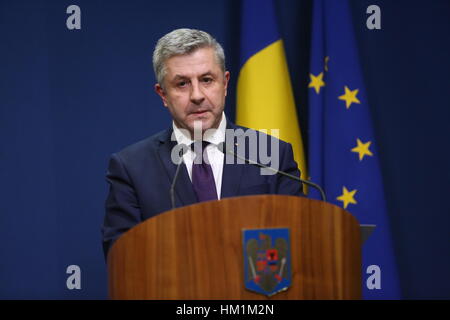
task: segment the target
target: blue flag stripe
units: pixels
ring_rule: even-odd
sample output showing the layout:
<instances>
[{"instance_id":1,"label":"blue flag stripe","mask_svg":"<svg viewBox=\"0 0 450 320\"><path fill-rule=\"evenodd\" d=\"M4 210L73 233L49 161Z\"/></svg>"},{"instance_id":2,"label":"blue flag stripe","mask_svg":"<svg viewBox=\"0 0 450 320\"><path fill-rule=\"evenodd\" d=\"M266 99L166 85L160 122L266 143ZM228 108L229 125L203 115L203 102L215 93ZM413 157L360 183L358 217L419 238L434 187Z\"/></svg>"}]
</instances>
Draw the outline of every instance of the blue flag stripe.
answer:
<instances>
[{"instance_id":1,"label":"blue flag stripe","mask_svg":"<svg viewBox=\"0 0 450 320\"><path fill-rule=\"evenodd\" d=\"M280 37L274 12L274 5L272 0L243 0L242 3L242 11L241 9L242 18L240 50L240 68L242 68L243 64L253 55L279 39Z\"/></svg>"}]
</instances>

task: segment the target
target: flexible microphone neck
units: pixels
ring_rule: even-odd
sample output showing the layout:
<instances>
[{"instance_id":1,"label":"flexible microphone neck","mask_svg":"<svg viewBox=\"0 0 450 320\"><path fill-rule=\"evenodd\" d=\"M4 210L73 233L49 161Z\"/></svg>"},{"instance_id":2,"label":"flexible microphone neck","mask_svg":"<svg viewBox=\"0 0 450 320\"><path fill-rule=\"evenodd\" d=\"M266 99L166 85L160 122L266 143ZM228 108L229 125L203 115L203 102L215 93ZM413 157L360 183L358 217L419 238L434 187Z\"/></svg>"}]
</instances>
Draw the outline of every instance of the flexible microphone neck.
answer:
<instances>
[{"instance_id":1,"label":"flexible microphone neck","mask_svg":"<svg viewBox=\"0 0 450 320\"><path fill-rule=\"evenodd\" d=\"M175 158L178 150L178 154L179 158L177 162L177 165L174 177L172 183L170 187L170 194L172 209L175 209L175 188L179 173L181 166L183 162L183 157L186 152L187 152L188 148L188 146L184 144L177 144L179 145L175 146L176 150L172 151L172 156L175 152ZM172 158L173 161L173 156Z\"/></svg>"},{"instance_id":2,"label":"flexible microphone neck","mask_svg":"<svg viewBox=\"0 0 450 320\"><path fill-rule=\"evenodd\" d=\"M250 164L260 167L264 168L277 174L280 174L287 177L297 181L303 183L316 189L320 192L322 200L322 201L326 201L326 197L324 192L322 188L318 185L317 184L307 180L302 179L298 177L285 172L280 170L275 169L271 167L252 160L248 159L237 154L234 151L227 149L225 143L219 143L221 144L217 145L218 149L225 154L229 154Z\"/></svg>"}]
</instances>

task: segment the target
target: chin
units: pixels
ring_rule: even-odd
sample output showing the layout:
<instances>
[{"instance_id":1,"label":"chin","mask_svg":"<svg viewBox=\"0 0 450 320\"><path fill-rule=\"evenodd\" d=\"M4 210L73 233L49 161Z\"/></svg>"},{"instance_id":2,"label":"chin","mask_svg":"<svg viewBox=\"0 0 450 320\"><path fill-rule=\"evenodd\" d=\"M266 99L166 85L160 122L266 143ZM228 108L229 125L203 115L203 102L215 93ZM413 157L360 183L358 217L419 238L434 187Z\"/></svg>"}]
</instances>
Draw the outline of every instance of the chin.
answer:
<instances>
[{"instance_id":1,"label":"chin","mask_svg":"<svg viewBox=\"0 0 450 320\"><path fill-rule=\"evenodd\" d=\"M196 121L197 121L201 122L202 126L202 131L208 130L208 129L212 128L213 124L213 121L209 119L196 119L196 120L191 122L189 126L193 131L194 129L194 125Z\"/></svg>"}]
</instances>

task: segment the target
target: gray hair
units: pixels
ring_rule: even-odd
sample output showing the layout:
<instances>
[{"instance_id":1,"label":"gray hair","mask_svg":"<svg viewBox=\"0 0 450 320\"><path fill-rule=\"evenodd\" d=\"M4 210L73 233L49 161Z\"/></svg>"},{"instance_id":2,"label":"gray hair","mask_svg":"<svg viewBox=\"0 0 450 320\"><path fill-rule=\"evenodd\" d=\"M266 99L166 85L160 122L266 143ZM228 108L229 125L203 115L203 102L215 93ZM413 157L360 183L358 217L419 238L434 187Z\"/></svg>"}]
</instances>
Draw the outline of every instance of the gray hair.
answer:
<instances>
[{"instance_id":1,"label":"gray hair","mask_svg":"<svg viewBox=\"0 0 450 320\"><path fill-rule=\"evenodd\" d=\"M225 71L225 55L222 46L208 33L200 30L183 28L181 29L177 29L165 35L159 39L153 53L153 66L156 78L159 84L163 87L163 82L166 72L165 62L173 56L179 55L183 55L191 53L199 48L210 47L214 49L217 61L224 73Z\"/></svg>"}]
</instances>

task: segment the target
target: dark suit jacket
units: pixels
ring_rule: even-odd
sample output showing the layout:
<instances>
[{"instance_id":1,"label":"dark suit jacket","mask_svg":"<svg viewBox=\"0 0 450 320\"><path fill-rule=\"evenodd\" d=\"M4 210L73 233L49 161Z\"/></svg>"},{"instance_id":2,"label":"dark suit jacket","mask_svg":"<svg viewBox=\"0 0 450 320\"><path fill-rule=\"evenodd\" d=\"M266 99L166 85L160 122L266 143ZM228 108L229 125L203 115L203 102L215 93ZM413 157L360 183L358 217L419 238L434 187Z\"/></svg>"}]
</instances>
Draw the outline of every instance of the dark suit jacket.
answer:
<instances>
[{"instance_id":1,"label":"dark suit jacket","mask_svg":"<svg viewBox=\"0 0 450 320\"><path fill-rule=\"evenodd\" d=\"M171 160L171 150L177 143L171 140L172 128L166 130L134 144L117 153L113 154L110 159L106 179L109 184L109 193L106 200L106 212L102 231L105 256L115 240L129 229L145 220L163 212L171 209L171 204L169 190L177 167ZM250 164L227 164L224 158L221 198L247 195L264 194L274 194L301 195L301 184L280 175L261 175L260 168ZM197 199L185 165L183 164L177 180L175 189L176 207L197 203ZM301 176L293 157L293 153L291 145L279 139L279 169L296 176ZM265 134L250 129L236 126L228 122L227 129L237 129L250 130L258 136ZM267 136L267 142L268 154L271 154L270 142L273 137Z\"/></svg>"}]
</instances>

